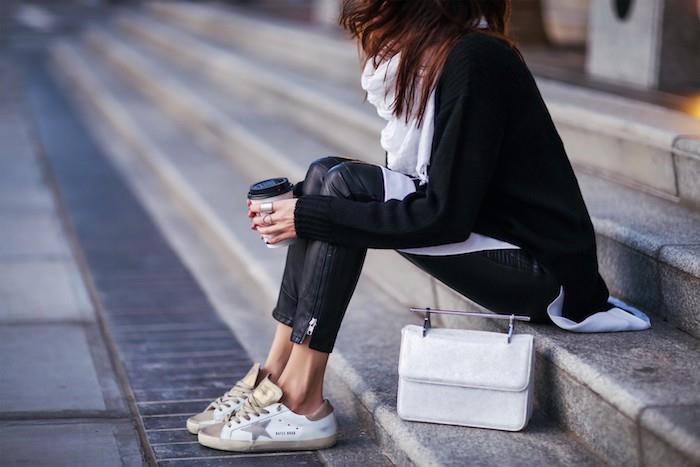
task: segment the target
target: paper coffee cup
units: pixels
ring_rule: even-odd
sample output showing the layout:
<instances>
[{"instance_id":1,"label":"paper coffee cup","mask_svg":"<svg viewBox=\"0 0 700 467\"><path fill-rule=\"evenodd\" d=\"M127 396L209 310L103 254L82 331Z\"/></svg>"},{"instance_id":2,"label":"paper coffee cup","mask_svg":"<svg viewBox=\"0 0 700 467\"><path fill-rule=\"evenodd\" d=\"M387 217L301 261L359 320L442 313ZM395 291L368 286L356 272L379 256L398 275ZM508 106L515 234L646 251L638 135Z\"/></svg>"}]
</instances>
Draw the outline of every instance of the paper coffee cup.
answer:
<instances>
[{"instance_id":1,"label":"paper coffee cup","mask_svg":"<svg viewBox=\"0 0 700 467\"><path fill-rule=\"evenodd\" d=\"M286 177L280 177L260 181L250 186L247 198L259 202L273 202L277 200L288 199L293 198L292 185ZM263 235L263 238L268 248L276 248L286 246L293 243L293 239L281 241L275 244L267 244L268 236Z\"/></svg>"}]
</instances>

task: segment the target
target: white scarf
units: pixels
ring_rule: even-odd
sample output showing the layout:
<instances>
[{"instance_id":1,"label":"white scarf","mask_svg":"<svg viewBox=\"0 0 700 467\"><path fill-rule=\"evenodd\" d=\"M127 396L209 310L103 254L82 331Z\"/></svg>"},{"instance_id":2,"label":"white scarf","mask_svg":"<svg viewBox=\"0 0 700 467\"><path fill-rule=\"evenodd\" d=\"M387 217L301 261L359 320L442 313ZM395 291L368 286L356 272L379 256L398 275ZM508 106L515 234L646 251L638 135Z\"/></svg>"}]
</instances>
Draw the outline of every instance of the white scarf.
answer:
<instances>
[{"instance_id":1,"label":"white scarf","mask_svg":"<svg viewBox=\"0 0 700 467\"><path fill-rule=\"evenodd\" d=\"M397 71L400 60L400 52L387 60L383 61L375 68L371 57L366 63L361 76L361 86L367 93L367 100L376 107L377 112L380 117L388 122L381 132L380 144L387 153L387 168L410 176L419 178L421 186L429 181L427 171L431 153L434 128L435 94L434 87L428 99L421 128L417 128L417 120L414 116L405 124L405 115L397 119L392 113L391 105L395 98L395 88ZM483 17L478 26L481 30L488 28L488 24ZM420 78L416 88L421 89ZM419 105L417 101L413 109Z\"/></svg>"},{"instance_id":2,"label":"white scarf","mask_svg":"<svg viewBox=\"0 0 700 467\"><path fill-rule=\"evenodd\" d=\"M429 97L426 107L422 127L417 129L417 118L411 118L407 124L403 118L397 118L392 114L391 105L395 97L395 79L400 58L398 53L389 60L381 62L375 69L372 58L367 61L361 77L362 88L367 92L367 100L376 107L378 115L388 122L381 132L381 145L387 152L387 168L406 175L419 178L421 185L428 182L427 170L430 158L434 127L434 89ZM648 316L639 310L611 297L610 301L615 307L605 312L596 313L578 324L562 316L564 290L561 286L559 295L549 306L547 311L551 320L560 328L574 332L584 333L626 331L637 331L650 328L651 324ZM402 184L411 192L414 188L413 183ZM487 27L483 20L479 27ZM396 199L403 199L403 194Z\"/></svg>"},{"instance_id":3,"label":"white scarf","mask_svg":"<svg viewBox=\"0 0 700 467\"><path fill-rule=\"evenodd\" d=\"M367 61L361 77L362 88L367 92L367 100L376 107L377 112L380 117L387 121L386 126L382 129L380 142L382 147L387 153L387 168L420 179L420 184L425 184L428 180L427 169L430 159L433 134L434 98L435 90L432 91L427 103L421 128L417 128L417 118L411 118L406 124L403 117L397 119L392 113L391 105L395 97L395 83L398 66L400 59L400 53L387 60L383 61L375 69L372 58Z\"/></svg>"}]
</instances>

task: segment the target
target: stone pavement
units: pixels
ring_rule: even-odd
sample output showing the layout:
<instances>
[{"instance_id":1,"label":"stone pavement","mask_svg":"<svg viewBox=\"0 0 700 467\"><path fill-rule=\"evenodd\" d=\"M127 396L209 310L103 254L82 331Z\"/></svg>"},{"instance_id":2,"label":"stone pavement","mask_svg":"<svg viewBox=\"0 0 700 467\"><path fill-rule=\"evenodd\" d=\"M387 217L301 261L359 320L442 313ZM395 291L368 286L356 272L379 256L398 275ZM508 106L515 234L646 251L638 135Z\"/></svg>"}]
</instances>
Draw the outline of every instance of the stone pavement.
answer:
<instances>
[{"instance_id":1,"label":"stone pavement","mask_svg":"<svg viewBox=\"0 0 700 467\"><path fill-rule=\"evenodd\" d=\"M0 67L3 94L0 103L0 195L0 320L0 355L4 355L0 369L0 448L4 465L98 466L135 465L250 465L322 465L316 452L238 455L202 448L184 428L185 419L231 386L248 368L252 361L214 311L201 289L113 168L98 149L42 67L42 55L23 49L16 57L2 56ZM24 78L27 100L21 99Z\"/></svg>"},{"instance_id":2,"label":"stone pavement","mask_svg":"<svg viewBox=\"0 0 700 467\"><path fill-rule=\"evenodd\" d=\"M88 290L64 227L40 154L41 150L22 99L20 85L15 65L6 53L0 56L0 356L0 449L3 465L99 466L144 465L138 436L131 418L126 398L113 367Z\"/></svg>"}]
</instances>

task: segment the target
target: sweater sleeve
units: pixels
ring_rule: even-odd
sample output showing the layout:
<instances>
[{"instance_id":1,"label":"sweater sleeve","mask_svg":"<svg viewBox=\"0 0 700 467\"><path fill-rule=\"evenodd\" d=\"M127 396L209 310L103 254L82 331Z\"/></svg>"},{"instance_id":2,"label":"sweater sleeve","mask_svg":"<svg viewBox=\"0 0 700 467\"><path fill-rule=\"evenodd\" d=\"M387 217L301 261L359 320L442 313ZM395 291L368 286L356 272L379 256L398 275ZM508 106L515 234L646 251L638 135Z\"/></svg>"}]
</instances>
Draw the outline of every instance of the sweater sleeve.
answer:
<instances>
[{"instance_id":1,"label":"sweater sleeve","mask_svg":"<svg viewBox=\"0 0 700 467\"><path fill-rule=\"evenodd\" d=\"M409 194L403 200L375 201L366 202L321 195L300 196L295 209L295 228L298 236L346 246L393 249L420 247L463 241L471 233L497 164L505 125L505 106L490 59L480 60L485 54L470 54L468 49L449 54L435 94L439 104L434 123L435 128L428 171L429 181L425 190Z\"/></svg>"}]
</instances>

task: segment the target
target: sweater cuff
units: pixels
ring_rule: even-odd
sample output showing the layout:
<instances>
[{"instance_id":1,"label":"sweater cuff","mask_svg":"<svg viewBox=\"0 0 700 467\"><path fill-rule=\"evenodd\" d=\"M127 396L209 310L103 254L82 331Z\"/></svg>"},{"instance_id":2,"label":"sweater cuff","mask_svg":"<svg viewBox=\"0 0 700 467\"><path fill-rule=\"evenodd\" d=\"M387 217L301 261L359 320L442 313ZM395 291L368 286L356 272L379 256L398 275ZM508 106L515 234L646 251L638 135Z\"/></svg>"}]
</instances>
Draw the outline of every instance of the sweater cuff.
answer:
<instances>
[{"instance_id":1,"label":"sweater cuff","mask_svg":"<svg viewBox=\"0 0 700 467\"><path fill-rule=\"evenodd\" d=\"M313 239L329 242L331 235L331 203L332 197L320 195L304 195L297 199L297 201L294 212L294 220L297 237Z\"/></svg>"}]
</instances>

